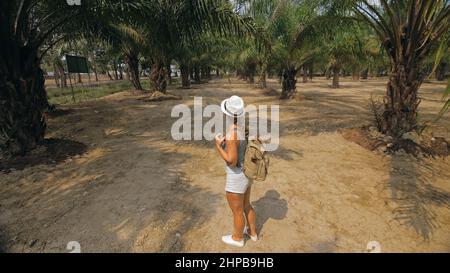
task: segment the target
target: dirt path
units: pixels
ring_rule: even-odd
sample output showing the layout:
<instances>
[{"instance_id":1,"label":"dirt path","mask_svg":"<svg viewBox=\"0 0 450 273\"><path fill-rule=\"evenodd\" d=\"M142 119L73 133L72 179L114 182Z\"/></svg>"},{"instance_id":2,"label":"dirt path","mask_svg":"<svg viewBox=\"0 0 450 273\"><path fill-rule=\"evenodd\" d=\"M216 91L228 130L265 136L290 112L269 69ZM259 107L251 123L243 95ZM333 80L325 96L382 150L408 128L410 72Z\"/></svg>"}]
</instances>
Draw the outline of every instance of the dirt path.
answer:
<instances>
[{"instance_id":1,"label":"dirt path","mask_svg":"<svg viewBox=\"0 0 450 273\"><path fill-rule=\"evenodd\" d=\"M364 252L368 241L379 241L384 252L410 251L415 252L450 252L450 159L415 159L405 155L390 156L369 151L344 139L336 130L364 125L370 121L367 104L371 93L382 95L385 85L382 81L344 82L341 90L328 89L328 81L316 79L313 83L299 84L300 100L282 102L243 82L213 81L208 84L196 85L190 90L175 89L170 91L183 97L183 101L143 102L130 92L122 92L105 98L67 107L64 114L49 119L49 137L71 139L87 145L85 154L47 165L35 165L5 173L0 171L0 250L22 252L65 252L68 241L79 241L82 252L272 252ZM176 142L171 139L170 128L175 119L169 118L172 107L180 103L193 104L193 96L202 96L204 104L216 103L233 94L242 95L248 104L280 104L281 147L271 157L270 177L267 182L255 184L251 198L258 214L259 242L248 241L243 249L227 248L219 238L232 230L231 214L224 198L224 178L223 163L216 154L212 143L204 141ZM422 89L422 118L431 119L439 109L443 85L427 84ZM450 120L448 116L432 127L436 134L450 139ZM269 84L277 88L276 81Z\"/></svg>"}]
</instances>

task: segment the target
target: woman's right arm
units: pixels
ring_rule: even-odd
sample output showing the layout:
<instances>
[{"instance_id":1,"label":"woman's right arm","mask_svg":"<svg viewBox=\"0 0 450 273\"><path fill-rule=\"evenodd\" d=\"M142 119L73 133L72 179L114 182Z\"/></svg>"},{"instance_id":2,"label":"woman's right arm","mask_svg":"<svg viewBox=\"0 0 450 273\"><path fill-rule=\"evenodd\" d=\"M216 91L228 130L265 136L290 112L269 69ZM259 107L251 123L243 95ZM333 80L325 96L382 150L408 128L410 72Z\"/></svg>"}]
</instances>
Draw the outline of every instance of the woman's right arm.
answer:
<instances>
[{"instance_id":1,"label":"woman's right arm","mask_svg":"<svg viewBox=\"0 0 450 273\"><path fill-rule=\"evenodd\" d=\"M233 166L233 167L237 165L238 158L237 149L237 134L238 133L234 132L231 137L226 139L222 136L221 138L216 136L216 148L218 151L220 155L229 166ZM222 144L225 140L226 144L227 150L226 152L222 147Z\"/></svg>"}]
</instances>

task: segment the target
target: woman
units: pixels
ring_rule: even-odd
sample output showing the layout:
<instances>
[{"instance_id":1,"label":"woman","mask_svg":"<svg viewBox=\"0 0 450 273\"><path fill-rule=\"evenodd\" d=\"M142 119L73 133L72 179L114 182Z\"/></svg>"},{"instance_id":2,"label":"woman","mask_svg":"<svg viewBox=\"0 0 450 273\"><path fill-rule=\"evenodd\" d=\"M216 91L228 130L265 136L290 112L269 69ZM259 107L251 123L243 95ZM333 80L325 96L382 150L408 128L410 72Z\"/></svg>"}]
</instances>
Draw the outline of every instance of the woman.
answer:
<instances>
[{"instance_id":1,"label":"woman","mask_svg":"<svg viewBox=\"0 0 450 273\"><path fill-rule=\"evenodd\" d=\"M244 130L238 126L238 118L245 118L244 103L240 97L236 96L232 96L222 102L221 107L222 111L231 122L227 122L230 126L225 137L218 135L215 139L216 147L221 157L226 163L225 169L226 171L226 197L233 214L234 226L234 233L231 235L223 236L222 241L230 245L240 247L244 247L244 234L247 234L253 241L257 241L256 224L256 215L254 210L250 203L251 182L245 175L243 171L244 156L246 145ZM246 221L249 227L245 226Z\"/></svg>"}]
</instances>

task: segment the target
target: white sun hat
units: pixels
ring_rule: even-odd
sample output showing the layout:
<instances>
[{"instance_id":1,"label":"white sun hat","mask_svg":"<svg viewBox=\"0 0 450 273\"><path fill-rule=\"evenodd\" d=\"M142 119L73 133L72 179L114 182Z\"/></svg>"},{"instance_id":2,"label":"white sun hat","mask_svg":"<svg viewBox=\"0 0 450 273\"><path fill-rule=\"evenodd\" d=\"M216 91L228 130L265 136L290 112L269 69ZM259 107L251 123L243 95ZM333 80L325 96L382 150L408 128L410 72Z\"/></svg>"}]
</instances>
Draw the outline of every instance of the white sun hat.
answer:
<instances>
[{"instance_id":1,"label":"white sun hat","mask_svg":"<svg viewBox=\"0 0 450 273\"><path fill-rule=\"evenodd\" d=\"M221 102L221 109L224 114L231 117L240 117L244 115L245 114L244 105L244 101L238 96L233 96Z\"/></svg>"}]
</instances>

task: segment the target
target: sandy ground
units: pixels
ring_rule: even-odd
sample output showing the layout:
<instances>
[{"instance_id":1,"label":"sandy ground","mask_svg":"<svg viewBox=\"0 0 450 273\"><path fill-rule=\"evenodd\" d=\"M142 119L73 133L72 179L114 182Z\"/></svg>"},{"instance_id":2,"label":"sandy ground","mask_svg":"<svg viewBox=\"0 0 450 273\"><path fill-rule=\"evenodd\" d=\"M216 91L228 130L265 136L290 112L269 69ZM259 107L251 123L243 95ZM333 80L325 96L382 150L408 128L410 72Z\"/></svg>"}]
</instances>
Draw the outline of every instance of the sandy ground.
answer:
<instances>
[{"instance_id":1,"label":"sandy ground","mask_svg":"<svg viewBox=\"0 0 450 273\"><path fill-rule=\"evenodd\" d=\"M69 241L78 241L83 252L365 252L368 241L379 241L383 252L450 252L450 158L413 158L407 155L388 155L369 151L343 138L336 130L369 124L368 99L372 93L376 96L384 94L385 82L372 80L357 82L345 79L340 90L329 89L329 81L315 78L312 83L298 84L299 100L281 102L274 96L264 95L260 89L240 81L221 80L194 86L189 90L176 89L169 91L184 98L180 101L144 102L131 92L124 92L76 105L65 106L66 114L48 119L48 137L72 139L87 145L87 153L47 165L38 164L6 173L0 172L0 249L9 252L68 252L65 247ZM169 117L173 106L180 103L193 104L193 96L203 96L203 104L216 103L233 94L242 95L248 104L280 104L281 147L271 155L270 175L267 181L255 184L252 190L252 201L257 213L260 242L248 241L243 249L225 246L219 238L232 230L231 214L224 197L224 164L216 154L213 143L205 141L176 142L171 139L170 128L175 119ZM421 119L432 119L441 107L443 84L427 83L421 90ZM450 139L450 120L448 115L432 127L436 134ZM273 88L279 88L274 79L269 85Z\"/></svg>"}]
</instances>

